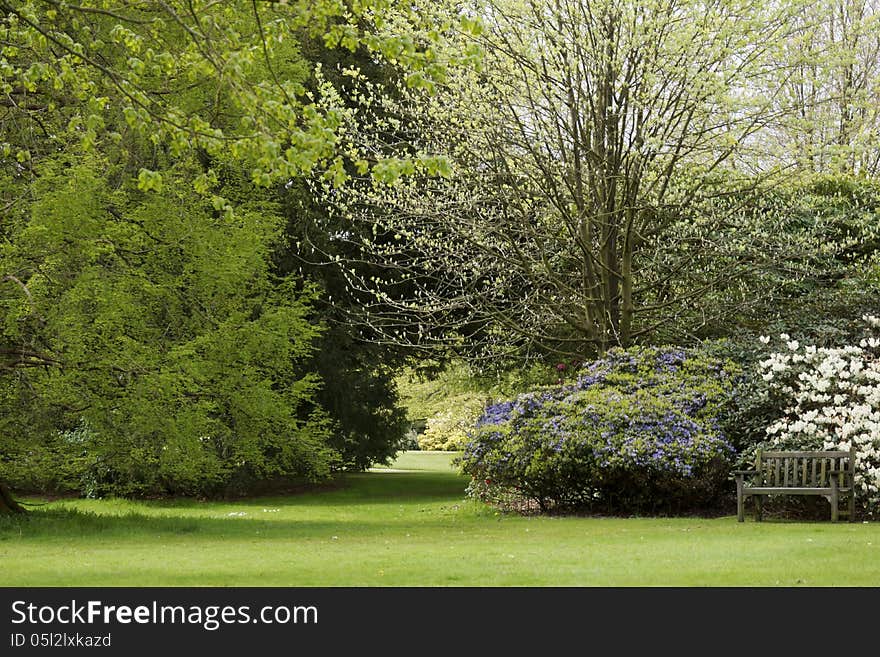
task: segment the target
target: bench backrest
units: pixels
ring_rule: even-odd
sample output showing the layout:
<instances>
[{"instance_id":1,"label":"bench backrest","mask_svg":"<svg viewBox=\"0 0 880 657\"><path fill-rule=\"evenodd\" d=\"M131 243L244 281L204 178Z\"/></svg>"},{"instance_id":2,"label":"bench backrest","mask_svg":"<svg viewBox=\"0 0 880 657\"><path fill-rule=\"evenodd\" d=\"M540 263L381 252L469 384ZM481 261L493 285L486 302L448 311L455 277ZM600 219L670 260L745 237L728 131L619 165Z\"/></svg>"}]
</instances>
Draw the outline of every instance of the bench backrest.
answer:
<instances>
[{"instance_id":1,"label":"bench backrest","mask_svg":"<svg viewBox=\"0 0 880 657\"><path fill-rule=\"evenodd\" d=\"M852 484L855 462L855 449L848 451L816 451L812 452L786 451L758 451L756 458L756 469L765 485L775 487L813 487L824 488L830 486L830 472L840 471L838 482L840 486L847 486Z\"/></svg>"}]
</instances>

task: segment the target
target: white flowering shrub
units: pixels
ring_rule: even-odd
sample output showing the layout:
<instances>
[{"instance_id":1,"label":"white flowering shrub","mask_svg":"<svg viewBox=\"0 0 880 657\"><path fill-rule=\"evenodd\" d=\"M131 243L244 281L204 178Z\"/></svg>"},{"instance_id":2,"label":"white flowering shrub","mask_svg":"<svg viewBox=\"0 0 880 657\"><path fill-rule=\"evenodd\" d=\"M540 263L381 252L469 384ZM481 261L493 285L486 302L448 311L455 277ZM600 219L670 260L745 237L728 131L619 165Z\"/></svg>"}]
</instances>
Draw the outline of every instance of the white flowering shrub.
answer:
<instances>
[{"instance_id":1,"label":"white flowering shrub","mask_svg":"<svg viewBox=\"0 0 880 657\"><path fill-rule=\"evenodd\" d=\"M779 400L782 416L766 428L768 443L777 449L849 450L854 446L856 450L856 477L857 500L869 516L880 512L880 336L880 318L866 315L869 333L859 344L834 348L802 345L785 334L781 334L782 347L760 363L761 375ZM770 344L770 337L761 337L763 343Z\"/></svg>"}]
</instances>

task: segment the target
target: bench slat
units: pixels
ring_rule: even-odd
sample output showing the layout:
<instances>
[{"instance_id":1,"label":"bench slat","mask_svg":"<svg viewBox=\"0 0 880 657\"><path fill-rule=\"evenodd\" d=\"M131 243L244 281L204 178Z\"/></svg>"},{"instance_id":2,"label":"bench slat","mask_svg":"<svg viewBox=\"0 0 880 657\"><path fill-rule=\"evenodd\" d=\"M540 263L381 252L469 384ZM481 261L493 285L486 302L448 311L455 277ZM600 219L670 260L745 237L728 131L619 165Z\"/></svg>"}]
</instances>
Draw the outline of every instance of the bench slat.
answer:
<instances>
[{"instance_id":1,"label":"bench slat","mask_svg":"<svg viewBox=\"0 0 880 657\"><path fill-rule=\"evenodd\" d=\"M832 491L832 487L825 487L821 488L817 487L747 487L743 489L746 494L782 494L805 495L830 495ZM849 491L850 487L840 487L837 491L844 493Z\"/></svg>"},{"instance_id":2,"label":"bench slat","mask_svg":"<svg viewBox=\"0 0 880 657\"><path fill-rule=\"evenodd\" d=\"M812 486L827 487L831 485L831 473L835 471L839 472L838 481L841 486L845 485L852 475L853 467L851 455L847 453L846 457L828 456L838 454L838 452L823 452L823 457L804 457L795 452L766 452L756 460L756 470L760 476L760 480L767 485L780 487L799 486L805 487ZM786 456L770 456L775 454L785 454Z\"/></svg>"}]
</instances>

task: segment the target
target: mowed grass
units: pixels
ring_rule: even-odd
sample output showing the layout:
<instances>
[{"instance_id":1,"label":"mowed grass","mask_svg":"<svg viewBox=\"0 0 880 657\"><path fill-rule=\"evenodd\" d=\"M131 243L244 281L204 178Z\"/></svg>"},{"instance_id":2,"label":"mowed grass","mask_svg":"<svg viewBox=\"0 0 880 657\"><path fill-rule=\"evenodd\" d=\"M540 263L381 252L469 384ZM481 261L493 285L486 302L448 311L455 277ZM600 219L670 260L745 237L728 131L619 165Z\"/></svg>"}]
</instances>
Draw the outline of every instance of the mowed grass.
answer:
<instances>
[{"instance_id":1,"label":"mowed grass","mask_svg":"<svg viewBox=\"0 0 880 657\"><path fill-rule=\"evenodd\" d=\"M737 522L733 517L707 519L535 517L499 514L465 498L466 480L450 466L450 453L403 454L390 470L348 475L337 487L294 495L224 502L91 500L58 501L34 509L27 520L0 518L0 586L816 586L880 586L880 523Z\"/></svg>"},{"instance_id":2,"label":"mowed grass","mask_svg":"<svg viewBox=\"0 0 880 657\"><path fill-rule=\"evenodd\" d=\"M378 465L373 468L374 471L384 471L388 470L403 471L430 471L450 473L455 472L456 468L453 462L458 453L453 452L433 451L408 451L400 453L390 466Z\"/></svg>"}]
</instances>

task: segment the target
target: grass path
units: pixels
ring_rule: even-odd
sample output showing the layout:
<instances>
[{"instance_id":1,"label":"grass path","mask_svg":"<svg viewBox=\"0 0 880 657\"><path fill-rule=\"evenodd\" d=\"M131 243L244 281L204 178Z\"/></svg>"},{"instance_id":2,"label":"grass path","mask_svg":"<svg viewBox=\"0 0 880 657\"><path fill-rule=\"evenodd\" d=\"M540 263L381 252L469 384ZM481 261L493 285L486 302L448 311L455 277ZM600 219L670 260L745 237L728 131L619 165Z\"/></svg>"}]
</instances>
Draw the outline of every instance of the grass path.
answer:
<instances>
[{"instance_id":1,"label":"grass path","mask_svg":"<svg viewBox=\"0 0 880 657\"><path fill-rule=\"evenodd\" d=\"M523 517L499 514L464 498L465 480L450 467L448 453L405 454L390 468L346 477L341 488L298 495L229 502L89 500L55 502L35 510L27 520L0 520L0 586L16 586L720 586L880 586L880 523L850 524L775 522L737 524L734 517L657 519L571 518Z\"/></svg>"}]
</instances>

